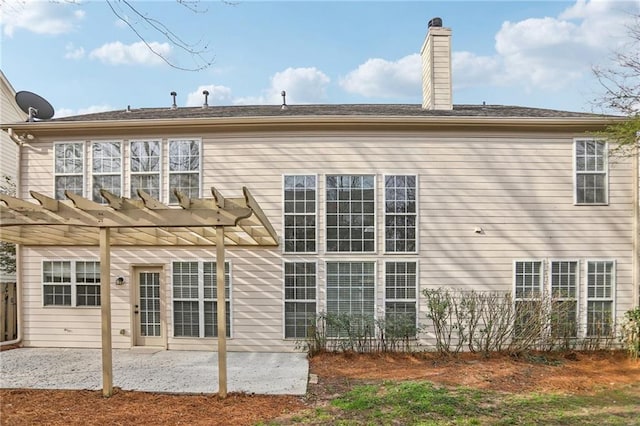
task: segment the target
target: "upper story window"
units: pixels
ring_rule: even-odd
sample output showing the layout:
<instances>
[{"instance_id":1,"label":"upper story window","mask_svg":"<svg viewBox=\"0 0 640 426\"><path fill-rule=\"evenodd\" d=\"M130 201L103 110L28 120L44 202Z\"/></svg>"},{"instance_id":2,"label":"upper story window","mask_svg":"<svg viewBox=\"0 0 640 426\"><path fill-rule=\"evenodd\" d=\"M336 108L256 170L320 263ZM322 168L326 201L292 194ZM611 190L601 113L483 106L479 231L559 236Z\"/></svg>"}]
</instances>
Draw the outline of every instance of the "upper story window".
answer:
<instances>
[{"instance_id":1,"label":"upper story window","mask_svg":"<svg viewBox=\"0 0 640 426\"><path fill-rule=\"evenodd\" d=\"M385 252L415 252L417 249L416 238L416 220L417 216L416 193L416 176L412 175L396 175L392 176L385 176Z\"/></svg>"},{"instance_id":2,"label":"upper story window","mask_svg":"<svg viewBox=\"0 0 640 426\"><path fill-rule=\"evenodd\" d=\"M121 142L109 141L100 141L91 143L92 149L92 193L93 201L100 203L107 203L100 193L100 189L104 189L118 196L122 195L121 186L122 188L122 155Z\"/></svg>"},{"instance_id":3,"label":"upper story window","mask_svg":"<svg viewBox=\"0 0 640 426\"><path fill-rule=\"evenodd\" d=\"M83 196L84 194L84 142L61 142L54 144L54 155L55 159L54 174L54 187L55 198L60 200L66 198L64 194L65 190Z\"/></svg>"},{"instance_id":4,"label":"upper story window","mask_svg":"<svg viewBox=\"0 0 640 426\"><path fill-rule=\"evenodd\" d=\"M327 175L326 180L326 252L375 252L375 175Z\"/></svg>"},{"instance_id":5,"label":"upper story window","mask_svg":"<svg viewBox=\"0 0 640 426\"><path fill-rule=\"evenodd\" d=\"M147 193L157 200L161 200L160 183L161 159L161 143L157 140L131 141L130 146L130 191L131 197L137 198L137 190L139 189Z\"/></svg>"},{"instance_id":6,"label":"upper story window","mask_svg":"<svg viewBox=\"0 0 640 426\"><path fill-rule=\"evenodd\" d=\"M575 202L578 204L605 204L608 202L607 155L607 146L606 142L597 140L576 140L575 145Z\"/></svg>"},{"instance_id":7,"label":"upper story window","mask_svg":"<svg viewBox=\"0 0 640 426\"><path fill-rule=\"evenodd\" d=\"M300 175L298 176L284 176L284 252L316 252L316 176L312 175Z\"/></svg>"},{"instance_id":8,"label":"upper story window","mask_svg":"<svg viewBox=\"0 0 640 426\"><path fill-rule=\"evenodd\" d=\"M169 140L169 203L177 203L178 199L175 195L174 190L178 190L191 198L200 198L200 180L201 160L200 141L193 139Z\"/></svg>"}]
</instances>

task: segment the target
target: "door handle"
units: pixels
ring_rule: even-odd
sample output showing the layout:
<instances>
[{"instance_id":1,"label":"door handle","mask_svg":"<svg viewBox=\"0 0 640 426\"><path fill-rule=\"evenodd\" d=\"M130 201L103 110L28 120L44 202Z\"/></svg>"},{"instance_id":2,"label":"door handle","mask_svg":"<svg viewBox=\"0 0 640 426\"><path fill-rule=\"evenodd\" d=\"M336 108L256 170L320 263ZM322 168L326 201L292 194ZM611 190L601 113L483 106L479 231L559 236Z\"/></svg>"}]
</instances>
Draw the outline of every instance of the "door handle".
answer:
<instances>
[{"instance_id":1,"label":"door handle","mask_svg":"<svg viewBox=\"0 0 640 426\"><path fill-rule=\"evenodd\" d=\"M138 314L139 312L140 311L136 310L135 309L134 314Z\"/></svg>"}]
</instances>

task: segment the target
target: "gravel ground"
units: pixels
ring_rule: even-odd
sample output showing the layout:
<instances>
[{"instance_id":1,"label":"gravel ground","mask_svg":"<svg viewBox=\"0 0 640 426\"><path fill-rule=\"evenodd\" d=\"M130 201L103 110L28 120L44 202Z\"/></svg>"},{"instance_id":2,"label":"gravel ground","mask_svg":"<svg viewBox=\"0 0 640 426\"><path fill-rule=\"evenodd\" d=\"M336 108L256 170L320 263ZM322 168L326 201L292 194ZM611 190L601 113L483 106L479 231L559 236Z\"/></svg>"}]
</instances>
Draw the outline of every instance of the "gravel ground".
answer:
<instances>
[{"instance_id":1,"label":"gravel ground","mask_svg":"<svg viewBox=\"0 0 640 426\"><path fill-rule=\"evenodd\" d=\"M218 392L217 353L194 351L165 351L113 350L113 385L122 389L152 392L187 393L214 393ZM101 349L21 348L0 352L0 388L9 388L100 390L102 386ZM228 352L227 357L227 388L229 392L240 392L260 394L302 395L306 393L309 365L305 353L260 353Z\"/></svg>"}]
</instances>

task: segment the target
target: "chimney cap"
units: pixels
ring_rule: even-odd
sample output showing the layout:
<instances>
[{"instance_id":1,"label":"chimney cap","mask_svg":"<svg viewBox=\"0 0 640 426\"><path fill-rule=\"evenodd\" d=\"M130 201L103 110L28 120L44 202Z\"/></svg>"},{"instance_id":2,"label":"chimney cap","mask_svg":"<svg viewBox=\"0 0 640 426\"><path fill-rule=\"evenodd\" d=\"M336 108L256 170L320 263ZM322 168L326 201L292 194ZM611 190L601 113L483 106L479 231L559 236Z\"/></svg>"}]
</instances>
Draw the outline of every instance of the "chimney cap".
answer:
<instances>
[{"instance_id":1,"label":"chimney cap","mask_svg":"<svg viewBox=\"0 0 640 426\"><path fill-rule=\"evenodd\" d=\"M443 23L441 18L439 17L435 17L429 21L428 24L428 28L435 27L442 27Z\"/></svg>"}]
</instances>

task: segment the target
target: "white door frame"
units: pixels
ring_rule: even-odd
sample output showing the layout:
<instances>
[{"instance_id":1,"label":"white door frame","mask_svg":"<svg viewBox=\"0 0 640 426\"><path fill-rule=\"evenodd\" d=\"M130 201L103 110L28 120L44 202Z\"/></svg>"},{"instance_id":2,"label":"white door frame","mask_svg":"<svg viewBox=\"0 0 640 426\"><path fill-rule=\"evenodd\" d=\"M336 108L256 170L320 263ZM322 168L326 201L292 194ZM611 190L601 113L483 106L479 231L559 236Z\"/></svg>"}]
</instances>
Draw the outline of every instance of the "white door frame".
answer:
<instances>
[{"instance_id":1,"label":"white door frame","mask_svg":"<svg viewBox=\"0 0 640 426\"><path fill-rule=\"evenodd\" d=\"M131 325L131 346L135 347L150 346L167 348L167 323L166 319L167 313L166 305L165 274L165 267L161 264L149 264L145 265L131 265L131 301L130 305ZM159 297L160 319L160 336L156 337L147 337L141 336L140 329L140 273L159 273Z\"/></svg>"}]
</instances>

